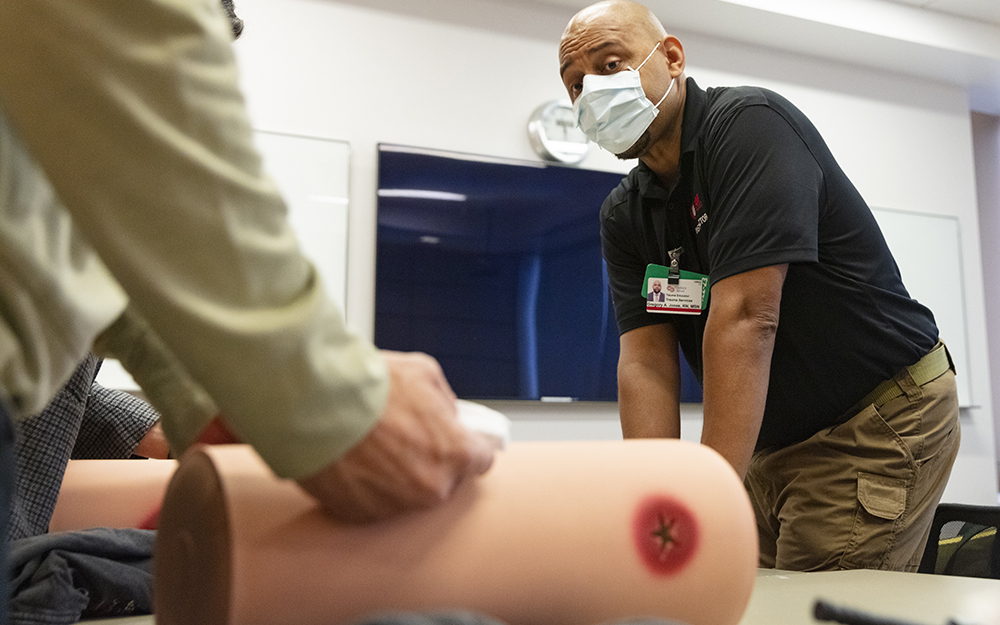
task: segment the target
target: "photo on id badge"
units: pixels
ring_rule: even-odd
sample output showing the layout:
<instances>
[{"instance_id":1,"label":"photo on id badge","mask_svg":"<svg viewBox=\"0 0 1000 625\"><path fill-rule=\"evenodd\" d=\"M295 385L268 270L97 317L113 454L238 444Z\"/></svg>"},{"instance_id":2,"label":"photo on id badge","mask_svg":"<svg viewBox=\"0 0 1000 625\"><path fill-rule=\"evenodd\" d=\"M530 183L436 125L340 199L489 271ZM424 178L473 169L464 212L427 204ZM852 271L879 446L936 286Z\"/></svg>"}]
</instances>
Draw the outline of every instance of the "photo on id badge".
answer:
<instances>
[{"instance_id":1,"label":"photo on id badge","mask_svg":"<svg viewBox=\"0 0 1000 625\"><path fill-rule=\"evenodd\" d=\"M649 265L644 286L647 313L689 314L696 315L701 314L705 303L707 287L707 277L697 274L681 271L680 279L670 279L668 268L656 265Z\"/></svg>"}]
</instances>

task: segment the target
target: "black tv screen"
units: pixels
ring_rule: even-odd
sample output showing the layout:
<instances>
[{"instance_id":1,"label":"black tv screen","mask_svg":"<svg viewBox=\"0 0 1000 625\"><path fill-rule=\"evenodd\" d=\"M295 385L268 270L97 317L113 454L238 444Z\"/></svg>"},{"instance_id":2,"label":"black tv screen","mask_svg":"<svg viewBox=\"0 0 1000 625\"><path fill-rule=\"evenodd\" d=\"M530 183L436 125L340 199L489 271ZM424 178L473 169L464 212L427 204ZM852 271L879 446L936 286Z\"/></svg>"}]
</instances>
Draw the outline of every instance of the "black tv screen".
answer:
<instances>
[{"instance_id":1,"label":"black tv screen","mask_svg":"<svg viewBox=\"0 0 1000 625\"><path fill-rule=\"evenodd\" d=\"M604 198L621 180L623 174L383 144L379 146L376 260L375 345L384 349L427 352L439 361L456 395L469 400L616 401L619 340L600 244L599 210ZM682 357L682 402L701 402L701 388Z\"/></svg>"}]
</instances>

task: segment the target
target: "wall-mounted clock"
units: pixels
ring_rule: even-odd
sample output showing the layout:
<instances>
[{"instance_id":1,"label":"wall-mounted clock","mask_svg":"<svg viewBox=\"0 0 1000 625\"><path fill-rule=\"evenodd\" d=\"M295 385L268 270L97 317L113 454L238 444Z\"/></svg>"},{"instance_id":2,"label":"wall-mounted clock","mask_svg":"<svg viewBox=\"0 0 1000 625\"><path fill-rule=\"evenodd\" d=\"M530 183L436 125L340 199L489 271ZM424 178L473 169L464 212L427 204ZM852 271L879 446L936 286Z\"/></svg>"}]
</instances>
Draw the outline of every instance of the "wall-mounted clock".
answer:
<instances>
[{"instance_id":1,"label":"wall-mounted clock","mask_svg":"<svg viewBox=\"0 0 1000 625\"><path fill-rule=\"evenodd\" d=\"M532 147L539 156L546 160L572 164L580 163L589 153L591 142L583 132L578 128L572 106L561 101L551 101L540 106L532 113L528 125L528 132Z\"/></svg>"}]
</instances>

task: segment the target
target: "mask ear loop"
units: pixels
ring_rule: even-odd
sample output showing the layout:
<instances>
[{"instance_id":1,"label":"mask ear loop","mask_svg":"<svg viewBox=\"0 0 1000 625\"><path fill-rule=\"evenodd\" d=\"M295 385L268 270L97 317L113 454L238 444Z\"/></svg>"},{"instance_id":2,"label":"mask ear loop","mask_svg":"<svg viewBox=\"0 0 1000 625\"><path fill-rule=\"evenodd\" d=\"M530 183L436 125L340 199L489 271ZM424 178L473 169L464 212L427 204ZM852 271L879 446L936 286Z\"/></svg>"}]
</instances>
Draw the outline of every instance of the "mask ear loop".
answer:
<instances>
[{"instance_id":1,"label":"mask ear loop","mask_svg":"<svg viewBox=\"0 0 1000 625\"><path fill-rule=\"evenodd\" d=\"M672 76L671 82L667 90L661 98L653 107L658 108L669 94L673 88L676 78ZM661 42L657 42L656 46L652 50L643 62L634 71L638 72L638 71L653 55L659 47Z\"/></svg>"},{"instance_id":2,"label":"mask ear loop","mask_svg":"<svg viewBox=\"0 0 1000 625\"><path fill-rule=\"evenodd\" d=\"M671 91L676 79L675 77L672 77L671 82L668 89L658 102L654 105L657 109Z\"/></svg>"},{"instance_id":3,"label":"mask ear loop","mask_svg":"<svg viewBox=\"0 0 1000 625\"><path fill-rule=\"evenodd\" d=\"M656 45L649 54L646 58L634 71L639 71L644 64L652 57L659 47L661 42L658 41Z\"/></svg>"}]
</instances>

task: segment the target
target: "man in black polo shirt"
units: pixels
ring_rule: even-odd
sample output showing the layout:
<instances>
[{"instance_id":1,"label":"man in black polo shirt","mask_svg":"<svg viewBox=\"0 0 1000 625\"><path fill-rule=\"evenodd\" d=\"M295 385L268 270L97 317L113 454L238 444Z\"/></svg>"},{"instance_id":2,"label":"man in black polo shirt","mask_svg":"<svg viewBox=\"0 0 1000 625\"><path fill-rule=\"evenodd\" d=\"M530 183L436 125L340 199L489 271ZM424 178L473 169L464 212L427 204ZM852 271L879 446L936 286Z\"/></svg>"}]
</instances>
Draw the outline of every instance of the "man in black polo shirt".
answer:
<instances>
[{"instance_id":1,"label":"man in black polo shirt","mask_svg":"<svg viewBox=\"0 0 1000 625\"><path fill-rule=\"evenodd\" d=\"M621 424L624 437L679 437L679 345L704 385L703 443L716 449L743 476L757 513L762 566L796 570L867 568L915 570L960 443L954 372L930 311L909 297L873 215L808 119L786 99L765 89L747 87L703 89L684 75L684 49L644 6L621 0L611 0L584 9L568 24L559 48L560 71L583 130L606 150L640 163L605 200L601 213L603 247L622 341L618 375ZM666 306L648 306L646 295L655 279L672 286Z\"/></svg>"}]
</instances>

